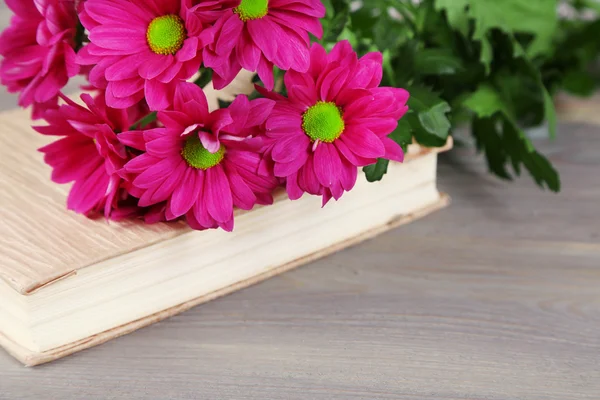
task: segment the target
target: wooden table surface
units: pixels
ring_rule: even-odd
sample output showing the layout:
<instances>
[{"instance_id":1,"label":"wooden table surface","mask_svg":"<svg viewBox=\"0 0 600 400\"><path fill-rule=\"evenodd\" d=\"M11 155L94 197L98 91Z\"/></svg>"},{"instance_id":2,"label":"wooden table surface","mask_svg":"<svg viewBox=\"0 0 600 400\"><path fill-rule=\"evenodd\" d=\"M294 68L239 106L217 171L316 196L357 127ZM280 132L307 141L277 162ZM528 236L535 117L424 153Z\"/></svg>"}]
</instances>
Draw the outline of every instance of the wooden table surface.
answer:
<instances>
[{"instance_id":1,"label":"wooden table surface","mask_svg":"<svg viewBox=\"0 0 600 400\"><path fill-rule=\"evenodd\" d=\"M466 146L441 157L440 186L454 198L449 208L340 253L101 346L35 369L27 369L0 351L0 399L89 399L254 399L258 400L325 399L600 399L600 128L578 123L562 123L557 141L537 141L563 174L563 192L557 195L537 189L528 176L508 184L486 174L484 163Z\"/></svg>"}]
</instances>

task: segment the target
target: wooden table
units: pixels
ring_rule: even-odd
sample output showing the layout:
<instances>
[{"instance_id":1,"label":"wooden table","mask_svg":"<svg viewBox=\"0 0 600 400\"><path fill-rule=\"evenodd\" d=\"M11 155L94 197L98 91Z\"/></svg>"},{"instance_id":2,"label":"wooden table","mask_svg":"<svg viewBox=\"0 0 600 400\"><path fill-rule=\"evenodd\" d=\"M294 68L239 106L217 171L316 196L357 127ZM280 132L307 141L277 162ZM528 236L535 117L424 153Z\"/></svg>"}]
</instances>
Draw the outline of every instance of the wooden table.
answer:
<instances>
[{"instance_id":1,"label":"wooden table","mask_svg":"<svg viewBox=\"0 0 600 400\"><path fill-rule=\"evenodd\" d=\"M117 340L45 366L27 370L0 351L0 400L33 399L206 399L307 400L318 399L600 399L600 128L578 123L562 123L556 142L538 142L562 173L563 192L557 195L539 190L527 176L509 184L487 175L482 159L473 156L473 148L459 148L441 157L440 184L454 198L451 207L353 248Z\"/></svg>"}]
</instances>

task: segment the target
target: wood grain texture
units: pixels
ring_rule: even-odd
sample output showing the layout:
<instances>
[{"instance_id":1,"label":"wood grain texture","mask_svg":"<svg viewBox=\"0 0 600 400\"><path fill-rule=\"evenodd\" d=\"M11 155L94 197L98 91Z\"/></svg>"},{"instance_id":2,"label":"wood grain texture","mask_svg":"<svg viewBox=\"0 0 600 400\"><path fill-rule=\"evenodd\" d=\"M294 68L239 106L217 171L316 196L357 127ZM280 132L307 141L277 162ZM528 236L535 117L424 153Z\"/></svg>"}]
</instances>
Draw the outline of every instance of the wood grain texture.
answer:
<instances>
[{"instance_id":1,"label":"wood grain texture","mask_svg":"<svg viewBox=\"0 0 600 400\"><path fill-rule=\"evenodd\" d=\"M69 186L53 184L50 180L50 169L42 163L42 154L36 151L50 139L27 129L30 123L27 113L19 110L0 116L0 221L0 253L2 257L0 264L0 277L21 292L29 292L44 284L69 274L75 270L141 246L174 236L181 227L166 224L145 226L135 222L109 223L97 220L93 221L66 210L65 201Z\"/></svg>"},{"instance_id":2,"label":"wood grain texture","mask_svg":"<svg viewBox=\"0 0 600 400\"><path fill-rule=\"evenodd\" d=\"M451 194L454 202L450 208L292 272L195 309L138 332L49 365L27 371L5 354L0 352L0 400L61 399L234 399L238 400L349 399L598 399L600 388L600 219L597 212L600 195L600 134L597 127L574 124L562 124L557 142L537 142L562 173L564 191L559 196L538 190L527 177L508 184L486 175L482 160L467 146L440 157L440 187Z\"/></svg>"}]
</instances>

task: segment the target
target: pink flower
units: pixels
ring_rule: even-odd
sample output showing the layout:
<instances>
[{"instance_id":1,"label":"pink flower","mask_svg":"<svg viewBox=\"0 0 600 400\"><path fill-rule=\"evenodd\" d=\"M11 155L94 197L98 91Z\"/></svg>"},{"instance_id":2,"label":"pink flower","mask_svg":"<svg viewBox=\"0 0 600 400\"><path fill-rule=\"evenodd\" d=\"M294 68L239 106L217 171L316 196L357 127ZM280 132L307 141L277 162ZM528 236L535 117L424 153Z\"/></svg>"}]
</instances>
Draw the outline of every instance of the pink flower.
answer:
<instances>
[{"instance_id":1,"label":"pink flower","mask_svg":"<svg viewBox=\"0 0 600 400\"><path fill-rule=\"evenodd\" d=\"M166 201L166 219L172 220L185 215L188 223L194 230L220 227L228 231L233 229L233 207L249 210L256 204L271 204L273 200L271 193L278 181L272 176L261 176L258 171L264 122L274 105L273 100L261 99L250 101L243 95L238 96L229 107L209 113L207 101L202 90L192 83L180 83L177 88L172 108L158 113L158 119L165 127L119 136L124 143L145 152L127 163L121 173L131 181L133 194L139 196L139 205L145 207Z\"/></svg>"},{"instance_id":2,"label":"pink flower","mask_svg":"<svg viewBox=\"0 0 600 400\"><path fill-rule=\"evenodd\" d=\"M218 89L222 88L232 81L242 68L251 71L256 71L267 88L272 89L274 85L273 65L285 70L292 69L304 72L309 68L309 32L320 38L323 32L319 19L325 16L325 8L320 0L227 0L220 3L229 7L214 25L215 34L214 41L204 49L204 63L215 71L213 85Z\"/></svg>"},{"instance_id":3,"label":"pink flower","mask_svg":"<svg viewBox=\"0 0 600 400\"><path fill-rule=\"evenodd\" d=\"M323 205L333 196L336 200L355 186L358 167L373 164L379 157L402 162L403 152L400 146L387 136L397 127L397 122L407 111L408 92L402 89L379 87L382 76L382 57L380 53L370 53L359 59L347 40L337 44L329 54L318 43L312 46L310 54L310 67L307 73L288 71L284 77L288 98L279 95L264 93L272 98L277 99L277 103L266 124L267 146L265 150L273 162L274 174L278 177L287 178L286 187L290 199L299 199L305 192L323 196Z\"/></svg>"},{"instance_id":4,"label":"pink flower","mask_svg":"<svg viewBox=\"0 0 600 400\"><path fill-rule=\"evenodd\" d=\"M77 75L79 67L75 61L76 55L74 50L77 21L75 3L62 0L6 0L6 4L15 14L12 18L10 27L5 30L0 37L0 53L4 58L0 66L0 81L13 93L20 92L19 105L23 107L33 106L33 118L41 117L45 109L57 107L58 93L66 84L69 78Z\"/></svg>"},{"instance_id":5,"label":"pink flower","mask_svg":"<svg viewBox=\"0 0 600 400\"><path fill-rule=\"evenodd\" d=\"M137 219L143 220L147 224L153 224L161 222L166 222L165 209L166 211L166 201L149 207L139 207L137 198L130 196L119 202L119 207L113 210L110 216L111 220L118 222L126 220Z\"/></svg>"},{"instance_id":6,"label":"pink flower","mask_svg":"<svg viewBox=\"0 0 600 400\"><path fill-rule=\"evenodd\" d=\"M130 155L126 148L119 140L116 132L126 131L149 110L144 106L137 106L129 109L117 110L106 106L104 96L101 94L93 98L88 94L82 94L81 98L88 108L81 106L63 96L66 104L55 110L48 110L45 116L48 125L35 127L41 134L61 136L63 137L39 150L44 153L44 161L53 168L52 181L63 184L73 182L67 201L68 209L87 215L103 212L107 218L120 207L120 203L126 201L127 193L124 182L116 172L124 166Z\"/></svg>"},{"instance_id":7,"label":"pink flower","mask_svg":"<svg viewBox=\"0 0 600 400\"><path fill-rule=\"evenodd\" d=\"M81 49L78 55L79 62L84 65L94 65L89 76L90 82L99 88L106 88L106 99L109 106L116 108L130 107L145 98L151 110L161 110L168 107L178 81L188 79L198 72L202 61L201 50L204 41L213 39L210 32L203 30L203 22L179 0L88 0L83 3L83 9L80 14L81 22L89 31L90 44Z\"/></svg>"}]
</instances>

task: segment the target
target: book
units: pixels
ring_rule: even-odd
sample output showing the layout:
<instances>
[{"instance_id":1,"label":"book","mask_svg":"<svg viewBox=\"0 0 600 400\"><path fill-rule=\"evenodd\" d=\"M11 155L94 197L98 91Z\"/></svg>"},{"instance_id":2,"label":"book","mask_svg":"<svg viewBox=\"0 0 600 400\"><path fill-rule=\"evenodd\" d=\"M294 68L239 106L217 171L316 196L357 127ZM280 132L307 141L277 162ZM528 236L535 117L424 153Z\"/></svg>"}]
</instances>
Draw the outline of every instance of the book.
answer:
<instances>
[{"instance_id":1,"label":"book","mask_svg":"<svg viewBox=\"0 0 600 400\"><path fill-rule=\"evenodd\" d=\"M146 225L138 221L108 222L103 219L91 220L66 210L65 200L69 187L50 182L50 167L45 166L37 149L53 139L33 132L28 111L14 111L0 115L0 233L0 345L26 366L42 364L102 343L179 313L197 305L246 287L425 215L448 204L450 198L437 190L437 153L452 147L451 140L444 148L432 149L411 145L404 163L390 163L387 175L379 182L369 184L361 173L354 190L321 208L321 198L307 195L296 201L290 201L283 191L275 195L275 205L236 212L234 233L219 230L193 231L180 222ZM206 90L212 105L217 108L216 92Z\"/></svg>"}]
</instances>

